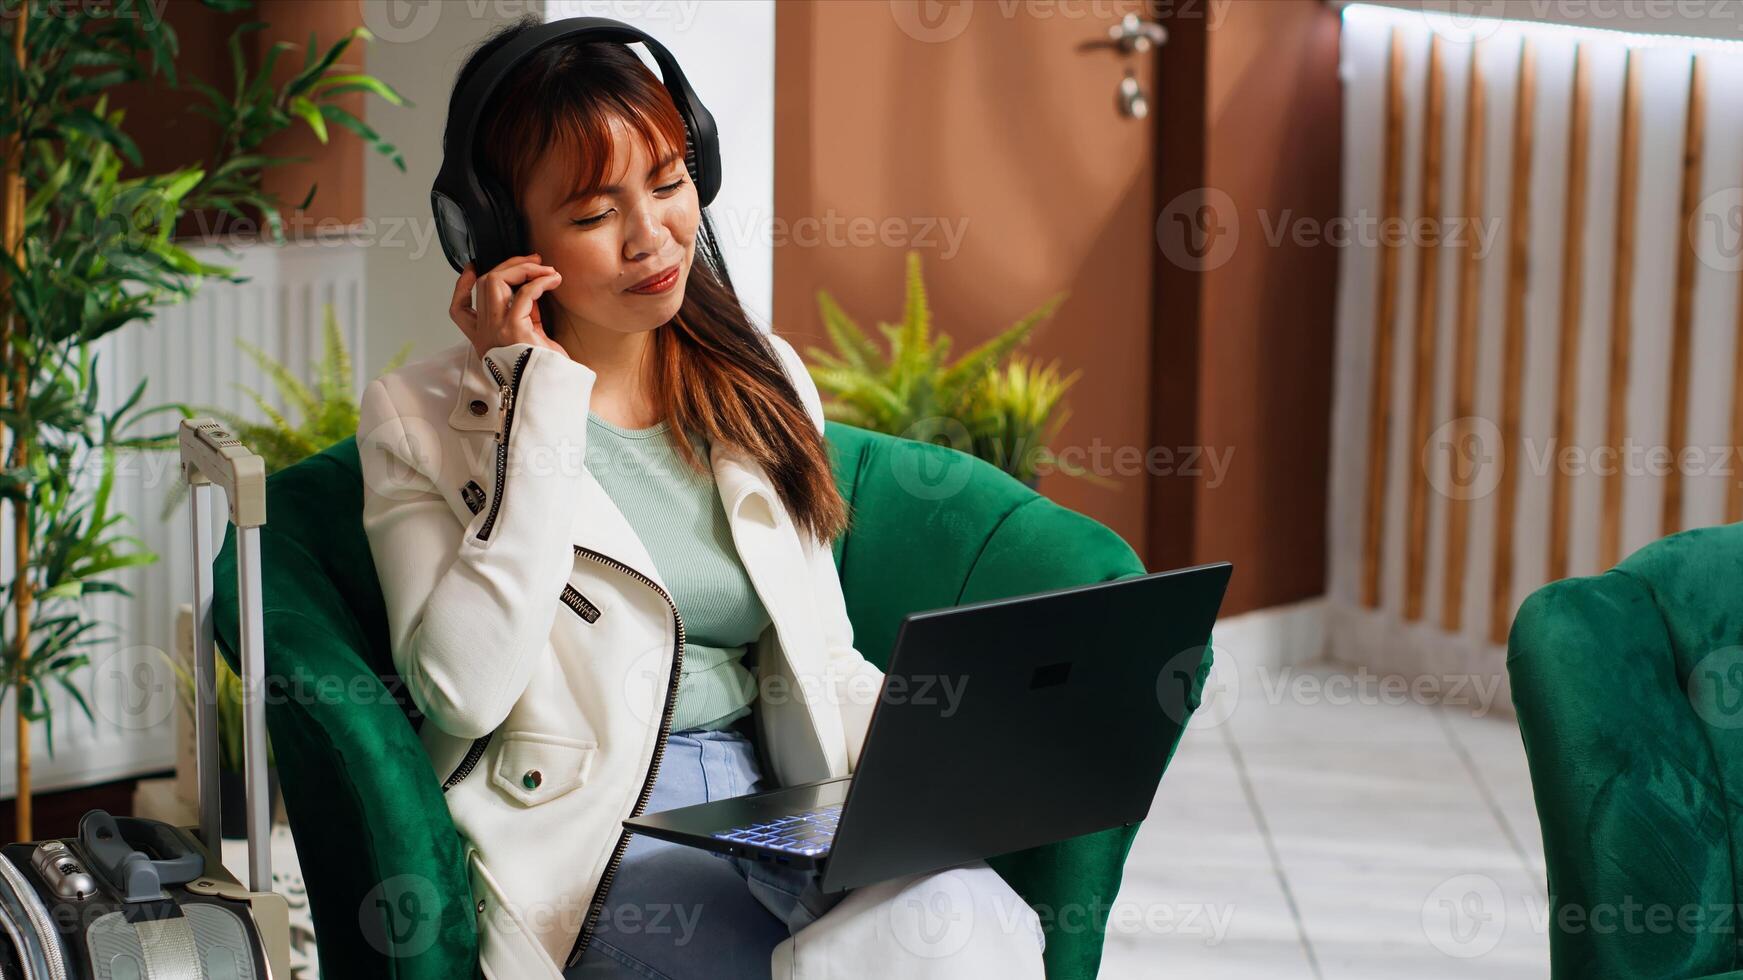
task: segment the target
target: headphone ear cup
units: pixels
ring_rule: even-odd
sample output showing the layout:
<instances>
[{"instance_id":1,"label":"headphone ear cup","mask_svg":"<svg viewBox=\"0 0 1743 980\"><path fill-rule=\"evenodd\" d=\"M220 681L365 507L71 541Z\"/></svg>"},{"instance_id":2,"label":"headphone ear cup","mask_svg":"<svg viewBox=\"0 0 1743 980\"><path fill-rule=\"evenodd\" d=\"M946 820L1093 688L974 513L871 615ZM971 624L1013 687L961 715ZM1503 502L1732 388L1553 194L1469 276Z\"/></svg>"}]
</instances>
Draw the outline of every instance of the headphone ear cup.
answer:
<instances>
[{"instance_id":1,"label":"headphone ear cup","mask_svg":"<svg viewBox=\"0 0 1743 980\"><path fill-rule=\"evenodd\" d=\"M488 213L476 216L474 267L479 277L490 271L503 261L525 251L525 237L513 195L504 187L487 175L479 173L477 179L484 196Z\"/></svg>"}]
</instances>

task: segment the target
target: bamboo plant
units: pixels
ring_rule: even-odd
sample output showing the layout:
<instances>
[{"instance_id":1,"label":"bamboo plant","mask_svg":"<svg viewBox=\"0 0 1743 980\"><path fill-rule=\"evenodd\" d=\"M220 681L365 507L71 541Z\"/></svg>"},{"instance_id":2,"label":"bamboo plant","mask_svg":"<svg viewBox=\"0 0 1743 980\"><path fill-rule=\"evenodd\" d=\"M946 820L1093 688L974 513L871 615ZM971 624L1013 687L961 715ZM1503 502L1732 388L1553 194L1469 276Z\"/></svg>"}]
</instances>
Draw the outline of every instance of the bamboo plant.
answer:
<instances>
[{"instance_id":1,"label":"bamboo plant","mask_svg":"<svg viewBox=\"0 0 1743 980\"><path fill-rule=\"evenodd\" d=\"M108 512L117 456L166 446L164 438L136 436L138 421L162 408L140 410L143 380L113 412L100 409L92 343L129 324L152 319L156 307L185 300L209 277L237 280L233 269L201 261L172 238L178 218L192 210L260 220L270 241L283 241L279 204L262 189L264 173L296 158L265 156L260 147L271 135L305 125L325 143L328 123L346 128L404 169L397 150L334 101L347 92L370 91L395 104L403 102L387 85L340 62L350 43L370 37L361 27L323 49L311 34L300 69L280 84L272 81L278 60L297 46L280 41L251 66L243 48L244 37L267 26L257 21L240 24L227 40L231 75L228 90L177 73L178 40L171 25L144 14L136 0L97 5L0 0L7 42L0 50L0 381L0 421L6 428L0 496L11 505L12 580L5 587L0 618L0 698L16 696L17 839L31 840L29 727L40 720L53 755L50 689L64 688L89 719L91 711L69 677L108 636L101 636L86 600L95 593L130 593L110 575L155 560L138 539L121 532L122 515ZM121 111L110 108L106 90L128 82L146 82L218 123L220 136L195 165L147 173ZM251 0L203 0L206 6L224 12L249 9Z\"/></svg>"}]
</instances>

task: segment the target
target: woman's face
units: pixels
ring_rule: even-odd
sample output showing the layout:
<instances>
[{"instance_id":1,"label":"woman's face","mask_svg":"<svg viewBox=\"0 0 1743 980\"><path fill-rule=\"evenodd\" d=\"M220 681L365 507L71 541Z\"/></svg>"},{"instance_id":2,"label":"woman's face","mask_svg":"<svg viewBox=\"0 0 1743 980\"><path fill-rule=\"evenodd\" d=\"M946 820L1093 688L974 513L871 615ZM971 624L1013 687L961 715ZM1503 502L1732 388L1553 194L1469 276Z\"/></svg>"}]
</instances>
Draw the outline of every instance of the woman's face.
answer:
<instances>
[{"instance_id":1,"label":"woman's face","mask_svg":"<svg viewBox=\"0 0 1743 980\"><path fill-rule=\"evenodd\" d=\"M612 119L612 158L605 171L608 185L591 197L580 197L558 153L545 153L535 167L522 202L528 219L529 248L562 276L560 287L548 293L560 310L559 318L584 331L599 329L630 333L652 330L670 321L681 306L691 266L700 212L697 194L679 153L663 147L663 159L655 159L638 133L618 119ZM631 291L633 287L676 268L676 277L661 292ZM547 331L556 337L556 324L546 324Z\"/></svg>"}]
</instances>

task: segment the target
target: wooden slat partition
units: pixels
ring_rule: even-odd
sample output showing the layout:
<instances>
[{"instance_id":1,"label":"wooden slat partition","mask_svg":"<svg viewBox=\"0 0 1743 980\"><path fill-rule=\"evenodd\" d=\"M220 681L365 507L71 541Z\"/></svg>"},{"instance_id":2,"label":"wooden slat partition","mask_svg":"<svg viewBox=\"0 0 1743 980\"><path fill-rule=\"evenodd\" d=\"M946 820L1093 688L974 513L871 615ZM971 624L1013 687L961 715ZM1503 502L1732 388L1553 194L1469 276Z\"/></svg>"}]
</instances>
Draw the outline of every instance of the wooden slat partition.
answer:
<instances>
[{"instance_id":1,"label":"wooden slat partition","mask_svg":"<svg viewBox=\"0 0 1743 980\"><path fill-rule=\"evenodd\" d=\"M1428 67L1419 215L1433 230L1420 249L1417 272L1411 449L1413 453L1407 507L1407 525L1404 616L1408 620L1420 620L1423 610L1430 495L1429 478L1420 456L1431 435L1434 368L1437 354L1438 270L1440 243L1444 230L1441 195L1444 112L1444 41L1438 32L1431 37Z\"/></svg>"},{"instance_id":2,"label":"wooden slat partition","mask_svg":"<svg viewBox=\"0 0 1743 980\"><path fill-rule=\"evenodd\" d=\"M1578 372L1582 302L1588 152L1592 98L1592 57L1578 44L1574 52L1574 80L1571 98L1567 161L1557 355L1557 387L1553 449L1557 454L1574 443L1579 384ZM1550 468L1551 483L1548 576L1551 581L1567 578L1570 546L1570 499L1571 475L1565 466L1555 465Z\"/></svg>"},{"instance_id":3,"label":"wooden slat partition","mask_svg":"<svg viewBox=\"0 0 1743 980\"><path fill-rule=\"evenodd\" d=\"M1599 537L1599 561L1602 569L1613 567L1621 557L1621 516L1625 469L1620 465L1619 456L1626 436L1627 402L1630 366L1637 188L1639 161L1639 140L1643 74L1640 54L1630 47L1625 56L1625 93L1619 145L1620 160L1612 285L1612 317L1606 410L1605 447L1619 457L1603 477Z\"/></svg>"},{"instance_id":4,"label":"wooden slat partition","mask_svg":"<svg viewBox=\"0 0 1743 980\"><path fill-rule=\"evenodd\" d=\"M1362 603L1372 609L1380 604L1380 574L1384 524L1386 473L1388 464L1391 415L1391 366L1398 294L1398 269L1401 244L1393 235L1380 235L1380 254L1373 350L1373 364L1369 406L1368 451L1364 508L1364 543L1362 581ZM1395 27L1390 31L1383 142L1384 146L1380 225L1383 230L1395 226L1402 213L1405 108L1403 91L1404 37Z\"/></svg>"},{"instance_id":5,"label":"wooden slat partition","mask_svg":"<svg viewBox=\"0 0 1743 980\"><path fill-rule=\"evenodd\" d=\"M1683 528L1683 476L1680 459L1688 438L1688 386L1693 328L1695 277L1699 260L1694 237L1689 233L1698 220L1703 179L1702 161L1705 144L1705 60L1697 54L1691 60L1681 177L1681 197L1677 240L1677 264L1671 338L1667 446L1676 457L1665 479L1661 518L1661 534L1669 535Z\"/></svg>"},{"instance_id":6,"label":"wooden slat partition","mask_svg":"<svg viewBox=\"0 0 1743 980\"><path fill-rule=\"evenodd\" d=\"M1514 529L1519 481L1522 476L1520 438L1523 395L1523 367L1530 238L1530 182L1534 149L1533 137L1536 84L1535 52L1529 38L1522 39L1517 74L1508 215L1509 237L1503 346L1502 402L1498 459L1502 469L1497 491L1496 532L1492 565L1489 637L1493 643L1505 643L1513 612Z\"/></svg>"},{"instance_id":7,"label":"wooden slat partition","mask_svg":"<svg viewBox=\"0 0 1743 980\"><path fill-rule=\"evenodd\" d=\"M1467 459L1468 442L1474 435L1477 337L1481 303L1481 257L1479 227L1484 218L1485 91L1481 66L1481 44L1471 44L1462 163L1462 198L1460 206L1466 225L1460 262L1458 304L1454 345L1454 374L1451 440L1448 465L1456 470L1461 465L1483 466L1480 459ZM1470 475L1454 472L1447 484L1455 491L1448 495L1446 569L1443 585L1442 627L1454 633L1459 629L1462 617L1470 500L1462 491Z\"/></svg>"}]
</instances>

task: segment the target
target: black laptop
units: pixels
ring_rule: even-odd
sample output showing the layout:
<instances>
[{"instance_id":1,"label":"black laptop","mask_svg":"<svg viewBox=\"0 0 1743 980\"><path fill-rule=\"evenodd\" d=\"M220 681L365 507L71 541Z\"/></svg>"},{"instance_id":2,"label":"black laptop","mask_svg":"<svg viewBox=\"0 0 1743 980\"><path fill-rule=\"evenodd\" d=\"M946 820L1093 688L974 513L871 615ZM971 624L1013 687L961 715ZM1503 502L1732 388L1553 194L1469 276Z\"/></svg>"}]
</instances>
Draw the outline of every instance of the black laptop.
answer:
<instances>
[{"instance_id":1,"label":"black laptop","mask_svg":"<svg viewBox=\"0 0 1743 980\"><path fill-rule=\"evenodd\" d=\"M1166 761L1181 735L1187 697L1233 568L1227 562L910 614L901 624L857 768L851 775L643 815L622 822L635 833L775 864L822 870L822 890L831 893L909 874L929 872L1145 819Z\"/></svg>"}]
</instances>

